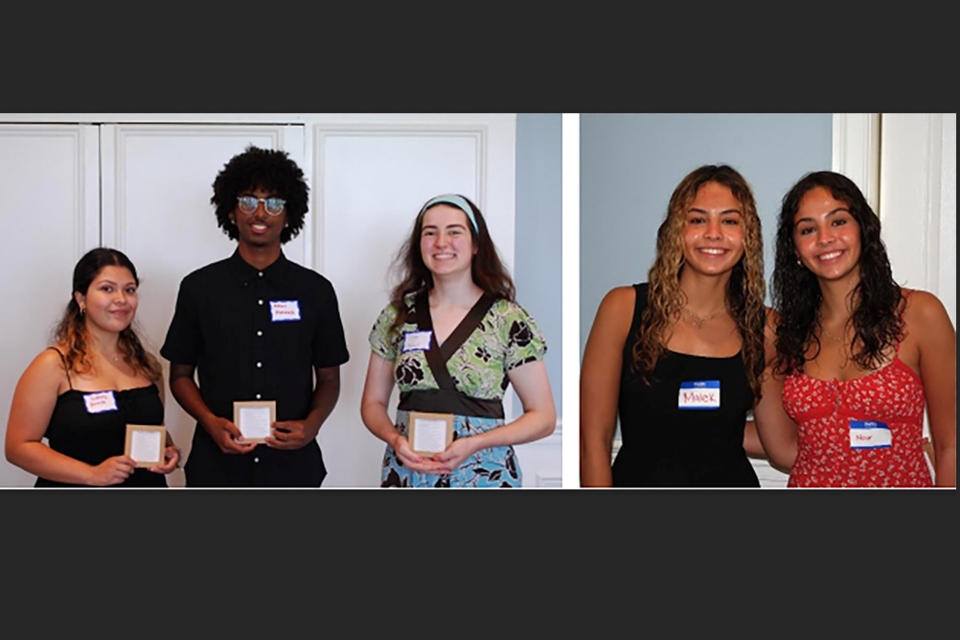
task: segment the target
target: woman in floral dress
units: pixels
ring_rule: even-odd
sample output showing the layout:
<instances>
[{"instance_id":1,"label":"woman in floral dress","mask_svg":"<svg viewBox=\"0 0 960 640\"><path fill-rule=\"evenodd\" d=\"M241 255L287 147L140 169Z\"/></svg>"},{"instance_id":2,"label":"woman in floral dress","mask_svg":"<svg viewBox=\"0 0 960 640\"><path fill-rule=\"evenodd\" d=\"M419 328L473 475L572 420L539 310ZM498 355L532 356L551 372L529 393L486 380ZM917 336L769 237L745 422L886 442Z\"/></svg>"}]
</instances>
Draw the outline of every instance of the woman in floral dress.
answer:
<instances>
[{"instance_id":1,"label":"woman in floral dress","mask_svg":"<svg viewBox=\"0 0 960 640\"><path fill-rule=\"evenodd\" d=\"M523 478L513 445L544 438L553 432L556 419L554 403L543 360L546 344L533 318L514 301L514 285L499 258L482 215L477 206L461 195L449 194L430 199L418 213L412 233L400 253L401 282L392 292L392 299L378 317L369 338L371 351L361 408L362 421L373 434L387 443L382 472L382 486L479 487L520 487ZM411 411L453 420L453 437L445 450L431 454L416 453L408 440ZM511 383L523 405L523 415L505 425L501 399ZM394 383L402 393L394 422L386 409Z\"/></svg>"}]
</instances>

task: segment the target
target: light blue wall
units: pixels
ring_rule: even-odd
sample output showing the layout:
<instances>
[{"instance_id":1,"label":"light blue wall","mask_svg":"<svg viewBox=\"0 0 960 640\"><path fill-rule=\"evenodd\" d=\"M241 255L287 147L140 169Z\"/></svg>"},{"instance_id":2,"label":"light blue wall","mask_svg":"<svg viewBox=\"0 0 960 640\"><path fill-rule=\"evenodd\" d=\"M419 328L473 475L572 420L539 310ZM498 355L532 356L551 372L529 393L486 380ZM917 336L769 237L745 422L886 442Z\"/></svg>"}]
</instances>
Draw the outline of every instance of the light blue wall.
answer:
<instances>
[{"instance_id":1,"label":"light blue wall","mask_svg":"<svg viewBox=\"0 0 960 640\"><path fill-rule=\"evenodd\" d=\"M547 340L548 348L545 362L556 403L558 417L562 416L561 384L562 342L562 255L562 214L561 114L518 114L516 137L516 216L515 265L514 272L518 302L532 314ZM517 416L521 408L518 401L515 405Z\"/></svg>"},{"instance_id":2,"label":"light blue wall","mask_svg":"<svg viewBox=\"0 0 960 640\"><path fill-rule=\"evenodd\" d=\"M703 164L729 164L739 171L752 187L763 226L765 264L768 283L773 264L773 240L780 203L789 188L806 172L831 168L832 114L582 114L580 118L581 227L580 319L581 355L597 310L604 295L614 287L645 281L655 255L656 230L664 218L671 193L684 176Z\"/></svg>"}]
</instances>

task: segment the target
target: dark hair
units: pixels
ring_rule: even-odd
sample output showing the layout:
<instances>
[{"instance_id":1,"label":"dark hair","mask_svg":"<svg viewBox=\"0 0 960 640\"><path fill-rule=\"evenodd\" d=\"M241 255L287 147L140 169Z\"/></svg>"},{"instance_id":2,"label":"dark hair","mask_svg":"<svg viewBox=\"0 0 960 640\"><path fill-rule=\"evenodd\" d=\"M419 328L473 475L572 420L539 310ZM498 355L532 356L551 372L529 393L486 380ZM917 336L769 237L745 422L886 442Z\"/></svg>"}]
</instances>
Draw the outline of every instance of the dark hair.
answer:
<instances>
[{"instance_id":1,"label":"dark hair","mask_svg":"<svg viewBox=\"0 0 960 640\"><path fill-rule=\"evenodd\" d=\"M761 380L764 369L763 331L766 318L764 303L766 289L763 271L763 245L760 220L751 188L740 173L728 165L705 165L696 169L683 178L672 194L665 218L658 230L656 258L648 273L649 302L643 313L633 353L633 367L649 385L649 376L666 350L663 341L674 319L679 317L685 302L679 279L683 268L683 231L686 225L687 210L700 188L710 182L728 187L742 208L744 254L734 267L727 285L725 298L730 315L736 323L742 340L742 353L748 379L756 400L760 399Z\"/></svg>"},{"instance_id":2,"label":"dark hair","mask_svg":"<svg viewBox=\"0 0 960 640\"><path fill-rule=\"evenodd\" d=\"M880 221L855 183L838 172L822 171L806 174L784 197L778 221L775 264L772 281L774 304L780 316L776 342L777 353L776 370L785 374L802 368L807 359L806 351L815 342L818 356L821 346L817 329L820 325L820 309L822 294L817 277L798 262L794 239L794 219L804 195L815 187L824 187L837 200L844 202L859 226L861 250L859 260L860 280L851 293L853 311L851 319L855 332L853 343L860 342L862 346L851 358L861 369L874 369L882 363L884 353L901 339L904 327L901 315L903 300L901 289L894 279L885 247L881 239Z\"/></svg>"},{"instance_id":3,"label":"dark hair","mask_svg":"<svg viewBox=\"0 0 960 640\"><path fill-rule=\"evenodd\" d=\"M303 226L308 207L308 188L302 171L286 152L278 150L266 150L250 145L244 152L233 157L218 174L213 185L214 193L210 202L215 205L218 223L231 240L236 240L239 236L237 226L229 219L237 204L237 198L243 191L259 188L274 192L286 200L285 208L287 225L281 230L280 241L284 244L298 235Z\"/></svg>"},{"instance_id":4,"label":"dark hair","mask_svg":"<svg viewBox=\"0 0 960 640\"><path fill-rule=\"evenodd\" d=\"M76 300L76 296L72 294L62 317L54 333L54 340L67 348L65 355L67 369L82 374L92 370L92 363L89 357L85 319ZM80 259L74 269L72 292L86 295L93 281L105 267L114 266L128 269L139 287L139 279L135 267L126 255L118 250L106 248L97 248L90 251ZM119 334L118 348L125 362L142 371L152 380L159 380L163 372L159 362L144 349L131 323Z\"/></svg>"},{"instance_id":5,"label":"dark hair","mask_svg":"<svg viewBox=\"0 0 960 640\"><path fill-rule=\"evenodd\" d=\"M467 224L473 244L478 249L471 262L472 281L485 292L497 299L515 300L515 286L503 263L491 238L485 221L478 207L466 197L461 196L472 209L478 227L475 231L472 224ZM403 299L409 294L429 291L433 286L432 274L424 263L420 249L423 221L427 209L421 209L413 226L412 232L399 251L394 261L394 271L400 273L400 282L394 288L391 295L391 302L398 313L393 325L394 329L401 326L407 319L407 309Z\"/></svg>"}]
</instances>

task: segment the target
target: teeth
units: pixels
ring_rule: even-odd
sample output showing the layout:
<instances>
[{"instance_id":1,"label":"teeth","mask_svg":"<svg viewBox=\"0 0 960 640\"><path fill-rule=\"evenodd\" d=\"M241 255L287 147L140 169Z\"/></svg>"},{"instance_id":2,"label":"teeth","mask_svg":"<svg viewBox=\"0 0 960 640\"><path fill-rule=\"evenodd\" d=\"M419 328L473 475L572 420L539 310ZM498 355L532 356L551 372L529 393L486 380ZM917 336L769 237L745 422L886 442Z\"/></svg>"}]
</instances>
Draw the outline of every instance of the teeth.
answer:
<instances>
[{"instance_id":1,"label":"teeth","mask_svg":"<svg viewBox=\"0 0 960 640\"><path fill-rule=\"evenodd\" d=\"M842 251L837 251L819 256L819 259L824 260L830 260L835 258L841 255Z\"/></svg>"},{"instance_id":2,"label":"teeth","mask_svg":"<svg viewBox=\"0 0 960 640\"><path fill-rule=\"evenodd\" d=\"M450 259L454 258L454 254L437 254L433 257L436 259Z\"/></svg>"},{"instance_id":3,"label":"teeth","mask_svg":"<svg viewBox=\"0 0 960 640\"><path fill-rule=\"evenodd\" d=\"M722 249L702 248L704 249L700 249L701 252L706 253L712 255L723 255L726 251Z\"/></svg>"}]
</instances>

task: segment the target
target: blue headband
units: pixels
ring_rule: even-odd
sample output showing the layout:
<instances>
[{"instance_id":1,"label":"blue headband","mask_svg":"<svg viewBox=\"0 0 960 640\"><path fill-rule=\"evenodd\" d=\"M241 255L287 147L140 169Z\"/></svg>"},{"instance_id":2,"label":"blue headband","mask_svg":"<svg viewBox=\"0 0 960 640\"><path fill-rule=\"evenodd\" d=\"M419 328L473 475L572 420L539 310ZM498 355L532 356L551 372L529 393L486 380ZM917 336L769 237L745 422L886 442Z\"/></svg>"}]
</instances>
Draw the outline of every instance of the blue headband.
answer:
<instances>
[{"instance_id":1,"label":"blue headband","mask_svg":"<svg viewBox=\"0 0 960 640\"><path fill-rule=\"evenodd\" d=\"M479 235L479 228L472 208L465 198L456 194L446 194L432 198L423 206L418 215L418 219L423 216L427 209L438 204L451 204L464 212L474 229L477 235Z\"/></svg>"}]
</instances>

